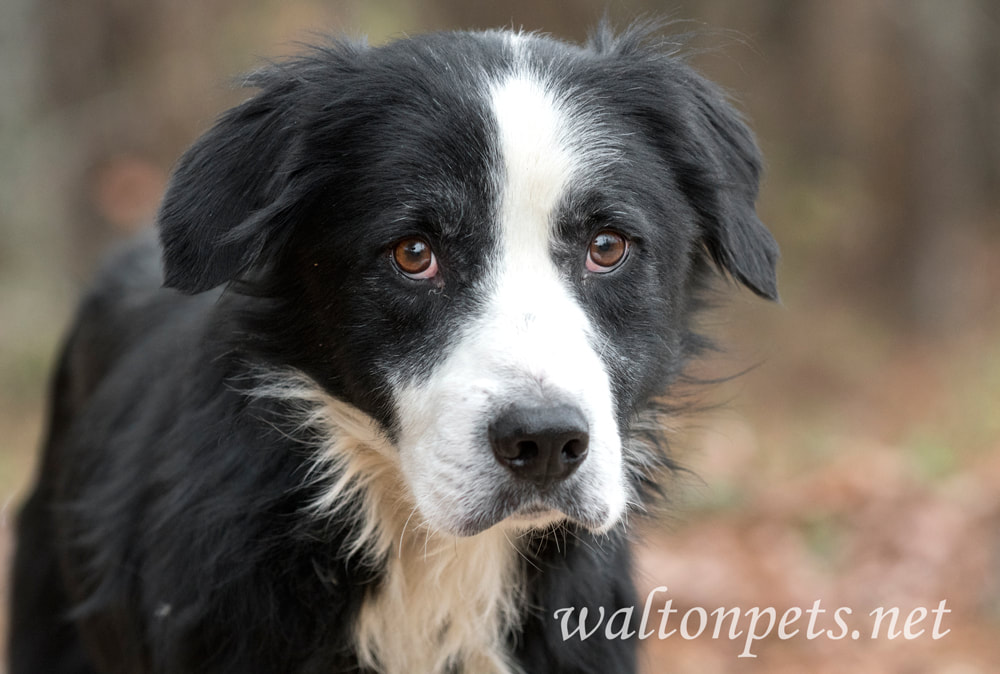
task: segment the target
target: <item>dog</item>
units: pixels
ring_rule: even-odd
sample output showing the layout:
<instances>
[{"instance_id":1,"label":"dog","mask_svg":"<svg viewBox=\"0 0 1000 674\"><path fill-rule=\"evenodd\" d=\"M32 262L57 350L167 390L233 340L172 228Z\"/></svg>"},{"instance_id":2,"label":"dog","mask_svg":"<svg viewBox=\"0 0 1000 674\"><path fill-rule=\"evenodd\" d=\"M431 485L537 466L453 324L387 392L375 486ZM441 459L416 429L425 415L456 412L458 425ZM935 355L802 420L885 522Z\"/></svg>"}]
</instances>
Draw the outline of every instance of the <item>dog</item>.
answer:
<instances>
[{"instance_id":1,"label":"dog","mask_svg":"<svg viewBox=\"0 0 1000 674\"><path fill-rule=\"evenodd\" d=\"M686 65L675 41L644 25L616 32L602 25L582 47L537 34L507 31L435 33L377 46L336 40L247 76L256 94L224 114L176 165L157 217L158 241L146 237L111 258L82 304L54 374L48 435L36 483L18 518L10 644L12 674L414 672L630 672L636 669L636 639L564 640L553 614L563 607L634 607L626 517L649 507L670 461L653 429L659 400L706 345L691 323L715 277L725 274L763 298L776 299L777 246L754 212L762 161L750 131L719 89Z\"/></svg>"}]
</instances>

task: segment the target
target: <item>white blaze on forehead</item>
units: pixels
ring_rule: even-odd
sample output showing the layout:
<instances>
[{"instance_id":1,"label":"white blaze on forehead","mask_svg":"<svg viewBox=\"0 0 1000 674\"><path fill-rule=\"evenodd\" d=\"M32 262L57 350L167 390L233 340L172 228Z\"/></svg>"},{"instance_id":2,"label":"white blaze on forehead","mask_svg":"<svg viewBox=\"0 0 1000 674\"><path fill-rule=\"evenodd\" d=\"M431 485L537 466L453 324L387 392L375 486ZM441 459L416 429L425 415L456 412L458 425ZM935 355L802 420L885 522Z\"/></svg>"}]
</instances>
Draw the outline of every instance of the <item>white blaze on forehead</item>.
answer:
<instances>
[{"instance_id":1,"label":"white blaze on forehead","mask_svg":"<svg viewBox=\"0 0 1000 674\"><path fill-rule=\"evenodd\" d=\"M491 102L498 131L498 143L502 165L498 214L499 236L499 255L490 273L492 301L489 313L497 324L493 329L519 328L522 334L508 340L522 346L521 365L533 370L532 363L556 355L561 349L555 342L564 340L584 346L593 337L593 331L583 309L571 292L552 257L553 239L559 207L574 179L584 166L584 155L572 141L586 134L582 123L574 120L565 103L548 90L543 80L525 71L516 71L493 86Z\"/></svg>"},{"instance_id":2,"label":"white blaze on forehead","mask_svg":"<svg viewBox=\"0 0 1000 674\"><path fill-rule=\"evenodd\" d=\"M516 251L522 254L548 251L550 230L555 211L573 174L573 154L568 145L568 120L555 99L537 79L523 73L515 73L493 87L491 101L499 133L499 145L504 168L500 217L505 254Z\"/></svg>"}]
</instances>

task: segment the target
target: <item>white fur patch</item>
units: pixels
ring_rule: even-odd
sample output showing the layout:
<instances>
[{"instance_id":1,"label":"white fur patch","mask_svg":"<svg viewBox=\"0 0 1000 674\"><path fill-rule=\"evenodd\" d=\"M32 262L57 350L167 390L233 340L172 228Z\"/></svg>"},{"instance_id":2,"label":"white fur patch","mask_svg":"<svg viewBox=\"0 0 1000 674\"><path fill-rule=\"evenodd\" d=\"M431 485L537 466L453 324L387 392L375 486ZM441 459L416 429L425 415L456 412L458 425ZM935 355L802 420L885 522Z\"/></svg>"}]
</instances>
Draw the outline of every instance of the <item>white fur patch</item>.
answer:
<instances>
[{"instance_id":1,"label":"white fur patch","mask_svg":"<svg viewBox=\"0 0 1000 674\"><path fill-rule=\"evenodd\" d=\"M320 517L358 511L352 540L347 541L349 553L358 563L386 564L384 583L365 601L354 625L354 643L362 665L387 674L464 672L470 674L513 674L520 670L510 662L504 638L518 618L522 604L520 570L514 545L505 533L495 528L473 537L456 538L427 526L400 471L396 450L371 418L353 407L328 396L309 377L295 372L271 375L253 395L283 400L295 409L300 430L318 434L325 441L317 454L312 477L325 485L321 498L313 504L314 514Z\"/></svg>"},{"instance_id":2,"label":"white fur patch","mask_svg":"<svg viewBox=\"0 0 1000 674\"><path fill-rule=\"evenodd\" d=\"M605 513L599 529L613 526L625 509L627 492L622 463L622 450L609 377L596 347L605 346L569 286L568 274L559 271L552 257L553 234L560 205L570 184L587 180L586 169L608 158L603 144L593 139L599 120L577 119L568 104L547 91L542 81L522 71L494 88L493 99L506 171L500 214L502 251L493 275L493 299L476 341L497 360L497 372L504 376L513 368L521 378L539 383L543 399L564 399L580 407L590 426L589 454L574 477L584 483L583 498L601 496Z\"/></svg>"}]
</instances>

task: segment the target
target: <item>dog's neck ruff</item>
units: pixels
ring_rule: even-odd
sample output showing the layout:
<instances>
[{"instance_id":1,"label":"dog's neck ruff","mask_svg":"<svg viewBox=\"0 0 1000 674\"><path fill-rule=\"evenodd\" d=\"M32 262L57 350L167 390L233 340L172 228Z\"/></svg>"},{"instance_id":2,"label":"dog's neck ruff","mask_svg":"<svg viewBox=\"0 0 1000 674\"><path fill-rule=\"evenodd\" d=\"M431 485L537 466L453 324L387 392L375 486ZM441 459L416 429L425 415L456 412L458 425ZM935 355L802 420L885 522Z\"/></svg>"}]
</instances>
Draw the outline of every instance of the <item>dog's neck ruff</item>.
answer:
<instances>
[{"instance_id":1,"label":"dog's neck ruff","mask_svg":"<svg viewBox=\"0 0 1000 674\"><path fill-rule=\"evenodd\" d=\"M456 537L431 530L421 517L399 469L396 450L371 418L353 407L329 396L314 382L300 372L268 375L266 383L254 389L254 396L281 400L296 412L298 430L319 439L311 479L322 486L321 495L310 505L313 517L351 517L352 532L345 544L346 555L379 570L381 579L365 599L352 630L360 665L388 674L464 672L470 674L513 674L520 671L508 656L507 635L517 622L523 604L521 572L516 545L498 526L471 537Z\"/></svg>"}]
</instances>

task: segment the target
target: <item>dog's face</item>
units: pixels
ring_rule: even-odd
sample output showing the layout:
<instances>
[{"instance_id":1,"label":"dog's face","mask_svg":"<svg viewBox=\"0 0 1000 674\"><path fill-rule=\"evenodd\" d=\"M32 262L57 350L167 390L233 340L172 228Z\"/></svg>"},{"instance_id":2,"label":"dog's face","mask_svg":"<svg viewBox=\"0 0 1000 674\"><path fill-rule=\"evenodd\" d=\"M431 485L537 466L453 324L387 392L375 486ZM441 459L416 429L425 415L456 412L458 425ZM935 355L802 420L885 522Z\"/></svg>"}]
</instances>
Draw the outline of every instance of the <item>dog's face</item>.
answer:
<instances>
[{"instance_id":1,"label":"dog's face","mask_svg":"<svg viewBox=\"0 0 1000 674\"><path fill-rule=\"evenodd\" d=\"M653 396L662 393L694 349L688 323L709 260L764 297L775 297L775 244L753 213L760 162L749 133L718 92L678 61L632 37L599 36L585 49L536 36L489 33L426 36L373 49L341 44L255 76L262 93L231 111L187 153L176 171L160 215L167 285L195 293L234 279L248 280L270 298L254 329L260 352L274 365L300 369L332 396L370 416L387 437L416 507L434 529L469 536L501 522L530 528L567 517L597 532L613 526L629 506L642 461L631 444L631 426Z\"/></svg>"}]
</instances>

